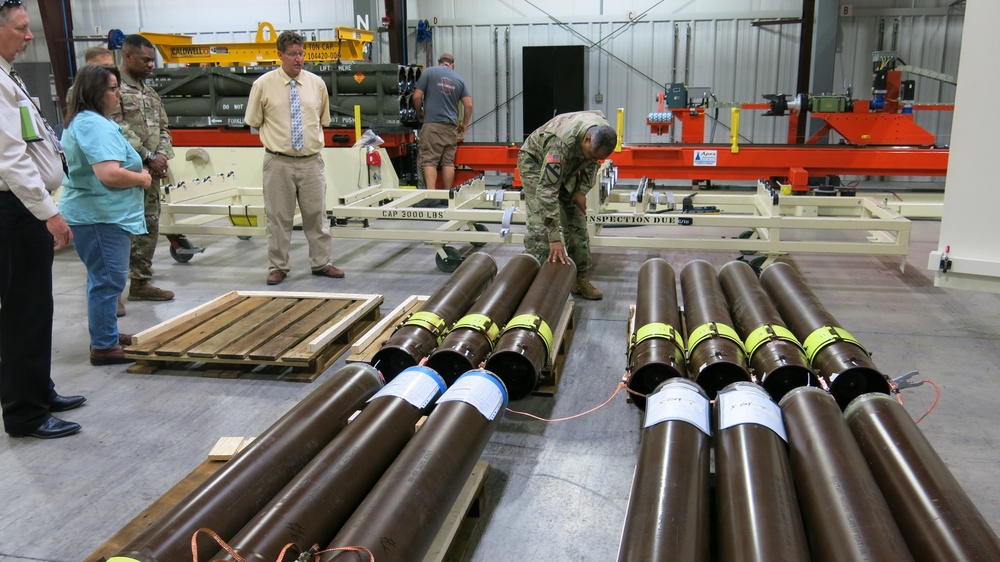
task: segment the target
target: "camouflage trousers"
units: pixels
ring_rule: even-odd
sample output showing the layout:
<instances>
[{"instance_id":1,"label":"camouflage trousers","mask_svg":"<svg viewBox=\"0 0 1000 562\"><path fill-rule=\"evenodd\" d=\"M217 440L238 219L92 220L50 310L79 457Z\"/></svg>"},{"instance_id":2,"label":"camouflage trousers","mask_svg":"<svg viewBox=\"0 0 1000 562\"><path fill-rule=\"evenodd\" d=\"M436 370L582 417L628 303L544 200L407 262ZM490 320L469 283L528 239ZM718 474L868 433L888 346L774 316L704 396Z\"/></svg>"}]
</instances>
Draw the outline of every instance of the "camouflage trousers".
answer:
<instances>
[{"instance_id":1,"label":"camouflage trousers","mask_svg":"<svg viewBox=\"0 0 1000 562\"><path fill-rule=\"evenodd\" d=\"M150 188L145 191L144 205L147 233L142 235L134 235L132 239L129 267L129 277L134 280L150 280L153 274L152 267L153 256L156 248L159 232L159 220L161 208L160 197L160 180L154 179Z\"/></svg>"},{"instance_id":2,"label":"camouflage trousers","mask_svg":"<svg viewBox=\"0 0 1000 562\"><path fill-rule=\"evenodd\" d=\"M570 199L570 195L563 190L559 191L560 223L563 227L562 236L567 254L576 264L578 272L585 272L590 268L591 252L586 224L586 215ZM538 207L538 199L534 190L538 182L533 182L522 173L522 179L527 210L525 242L525 252L537 258L541 264L549 258L550 249L541 211Z\"/></svg>"}]
</instances>

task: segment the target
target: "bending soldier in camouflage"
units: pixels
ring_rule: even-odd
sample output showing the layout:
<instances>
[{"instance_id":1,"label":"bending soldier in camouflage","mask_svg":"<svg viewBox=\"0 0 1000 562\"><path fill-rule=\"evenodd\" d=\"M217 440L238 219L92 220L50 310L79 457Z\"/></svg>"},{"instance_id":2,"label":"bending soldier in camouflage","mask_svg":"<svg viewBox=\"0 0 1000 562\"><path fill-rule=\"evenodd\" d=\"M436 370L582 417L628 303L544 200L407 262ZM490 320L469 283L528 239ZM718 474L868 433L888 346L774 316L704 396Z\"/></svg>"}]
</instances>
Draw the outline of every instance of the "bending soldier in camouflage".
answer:
<instances>
[{"instance_id":1,"label":"bending soldier in camouflage","mask_svg":"<svg viewBox=\"0 0 1000 562\"><path fill-rule=\"evenodd\" d=\"M121 109L112 116L121 127L125 137L142 158L144 166L149 169L153 179L150 189L145 191L145 209L147 234L134 236L132 240L129 271L131 281L128 293L128 300L164 301L173 299L175 293L153 286L150 282L152 275L152 261L159 234L160 200L161 179L167 177L167 160L173 158L172 138L168 130L168 119L160 98L153 88L143 82L155 65L155 52L151 43L140 35L129 35L124 39L121 81Z\"/></svg>"},{"instance_id":2,"label":"bending soldier in camouflage","mask_svg":"<svg viewBox=\"0 0 1000 562\"><path fill-rule=\"evenodd\" d=\"M592 285L586 272L590 266L590 249L586 223L586 194L593 185L599 161L609 157L617 144L617 135L600 112L577 112L558 115L534 131L522 145L518 157L518 170L522 180L527 212L525 243L525 251L540 260L568 264L571 257L579 272L571 293L587 299L596 300L603 298L603 293Z\"/></svg>"}]
</instances>

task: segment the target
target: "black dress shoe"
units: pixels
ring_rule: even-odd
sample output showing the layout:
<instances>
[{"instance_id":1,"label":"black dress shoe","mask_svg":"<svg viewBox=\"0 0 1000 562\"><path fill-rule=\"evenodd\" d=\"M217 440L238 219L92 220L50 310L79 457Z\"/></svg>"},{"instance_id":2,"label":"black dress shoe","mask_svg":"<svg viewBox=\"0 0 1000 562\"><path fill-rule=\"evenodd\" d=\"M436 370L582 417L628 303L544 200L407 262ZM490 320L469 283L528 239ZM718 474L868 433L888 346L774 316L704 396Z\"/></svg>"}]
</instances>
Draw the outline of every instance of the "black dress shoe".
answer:
<instances>
[{"instance_id":1,"label":"black dress shoe","mask_svg":"<svg viewBox=\"0 0 1000 562\"><path fill-rule=\"evenodd\" d=\"M73 409L79 407L87 400L83 395L66 396L56 395L57 396L50 401L49 412L61 412Z\"/></svg>"},{"instance_id":2,"label":"black dress shoe","mask_svg":"<svg viewBox=\"0 0 1000 562\"><path fill-rule=\"evenodd\" d=\"M58 438L74 434L81 430L81 425L76 423L62 420L51 415L39 428L28 434L30 436L42 439L51 439Z\"/></svg>"}]
</instances>

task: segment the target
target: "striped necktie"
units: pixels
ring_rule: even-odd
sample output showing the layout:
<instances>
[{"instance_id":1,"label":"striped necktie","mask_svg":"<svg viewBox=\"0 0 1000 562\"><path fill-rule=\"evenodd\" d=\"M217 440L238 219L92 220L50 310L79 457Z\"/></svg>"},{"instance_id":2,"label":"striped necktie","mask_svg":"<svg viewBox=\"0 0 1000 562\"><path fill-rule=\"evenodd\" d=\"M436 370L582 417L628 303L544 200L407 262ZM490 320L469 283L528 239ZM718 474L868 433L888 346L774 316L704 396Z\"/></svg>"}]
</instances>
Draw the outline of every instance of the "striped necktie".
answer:
<instances>
[{"instance_id":1,"label":"striped necktie","mask_svg":"<svg viewBox=\"0 0 1000 562\"><path fill-rule=\"evenodd\" d=\"M295 80L293 78L290 82L290 98L291 120L291 138L292 146L295 151L301 150L304 144L302 121L301 103Z\"/></svg>"}]
</instances>

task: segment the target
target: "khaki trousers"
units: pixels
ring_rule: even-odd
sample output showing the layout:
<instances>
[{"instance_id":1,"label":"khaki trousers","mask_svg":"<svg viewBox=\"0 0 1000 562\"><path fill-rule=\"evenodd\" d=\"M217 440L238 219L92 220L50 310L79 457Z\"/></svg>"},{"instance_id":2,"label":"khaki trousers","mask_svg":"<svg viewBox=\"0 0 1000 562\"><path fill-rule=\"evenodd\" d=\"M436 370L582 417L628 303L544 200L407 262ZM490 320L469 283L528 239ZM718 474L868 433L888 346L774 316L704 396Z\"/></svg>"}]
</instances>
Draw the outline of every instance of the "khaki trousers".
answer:
<instances>
[{"instance_id":1,"label":"khaki trousers","mask_svg":"<svg viewBox=\"0 0 1000 562\"><path fill-rule=\"evenodd\" d=\"M289 252L296 202L301 213L303 230L308 241L310 269L319 270L330 263L331 239L326 211L325 164L320 154L299 158L290 157L265 153L263 165L263 191L267 224L268 255L271 270L277 269L289 272Z\"/></svg>"}]
</instances>

